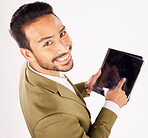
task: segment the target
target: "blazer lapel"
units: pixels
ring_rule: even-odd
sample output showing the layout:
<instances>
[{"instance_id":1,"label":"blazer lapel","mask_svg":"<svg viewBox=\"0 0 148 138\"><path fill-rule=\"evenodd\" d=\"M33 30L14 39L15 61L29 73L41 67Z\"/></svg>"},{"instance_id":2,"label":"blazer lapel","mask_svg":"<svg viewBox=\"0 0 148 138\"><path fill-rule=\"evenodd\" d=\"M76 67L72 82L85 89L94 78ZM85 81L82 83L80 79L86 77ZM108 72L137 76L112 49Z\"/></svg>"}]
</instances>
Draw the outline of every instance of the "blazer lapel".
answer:
<instances>
[{"instance_id":1,"label":"blazer lapel","mask_svg":"<svg viewBox=\"0 0 148 138\"><path fill-rule=\"evenodd\" d=\"M42 88L46 89L50 92L57 94L62 97L65 98L67 98L75 101L82 105L87 111L91 118L90 113L86 106L85 102L81 96L80 96L77 88L73 85L71 81L67 78L68 80L71 84L75 90L77 94L77 95L75 94L70 90L64 86L56 82L46 78L37 74L33 72L28 68L27 63L25 63L25 73L27 82L31 84L32 85L36 85Z\"/></svg>"},{"instance_id":2,"label":"blazer lapel","mask_svg":"<svg viewBox=\"0 0 148 138\"><path fill-rule=\"evenodd\" d=\"M56 83L58 91L58 93L59 93L61 97L66 98L73 100L86 107L85 103L79 98L80 97L75 94L73 93L75 92L73 92L69 89L62 85L58 83Z\"/></svg>"},{"instance_id":3,"label":"blazer lapel","mask_svg":"<svg viewBox=\"0 0 148 138\"><path fill-rule=\"evenodd\" d=\"M83 98L79 93L79 91L76 86L72 83L66 75L65 76L74 89L76 93L79 97L85 104L86 106L86 104Z\"/></svg>"},{"instance_id":4,"label":"blazer lapel","mask_svg":"<svg viewBox=\"0 0 148 138\"><path fill-rule=\"evenodd\" d=\"M56 82L44 77L37 74L33 72L28 68L27 63L26 64L26 72L25 70L26 74L27 80L33 84L34 85L36 85L48 90L53 93L58 93L61 97L66 98L73 100L86 107L84 100L83 100L78 96L71 91L71 90L64 86ZM77 91L76 88L74 88L77 94L79 93ZM72 84L71 81L70 83Z\"/></svg>"}]
</instances>

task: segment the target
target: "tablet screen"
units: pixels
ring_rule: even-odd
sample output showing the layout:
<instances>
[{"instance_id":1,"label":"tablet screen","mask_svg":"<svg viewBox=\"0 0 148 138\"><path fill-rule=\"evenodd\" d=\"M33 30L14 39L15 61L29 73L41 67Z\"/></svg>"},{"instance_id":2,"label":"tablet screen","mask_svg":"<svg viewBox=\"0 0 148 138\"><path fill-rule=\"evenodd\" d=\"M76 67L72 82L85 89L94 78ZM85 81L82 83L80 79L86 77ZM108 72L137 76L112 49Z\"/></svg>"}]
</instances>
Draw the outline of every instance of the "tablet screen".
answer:
<instances>
[{"instance_id":1,"label":"tablet screen","mask_svg":"<svg viewBox=\"0 0 148 138\"><path fill-rule=\"evenodd\" d=\"M135 82L138 75L140 71L140 69L142 65L143 61L141 56L135 55L112 49L108 49L106 56L102 65L102 71L101 75L96 82L93 89L95 91L99 91L100 94L104 95L103 92L103 88L106 88L111 89L116 87L121 79L124 78L126 78L126 81L123 87L122 88L126 93L127 96L129 96Z\"/></svg>"}]
</instances>

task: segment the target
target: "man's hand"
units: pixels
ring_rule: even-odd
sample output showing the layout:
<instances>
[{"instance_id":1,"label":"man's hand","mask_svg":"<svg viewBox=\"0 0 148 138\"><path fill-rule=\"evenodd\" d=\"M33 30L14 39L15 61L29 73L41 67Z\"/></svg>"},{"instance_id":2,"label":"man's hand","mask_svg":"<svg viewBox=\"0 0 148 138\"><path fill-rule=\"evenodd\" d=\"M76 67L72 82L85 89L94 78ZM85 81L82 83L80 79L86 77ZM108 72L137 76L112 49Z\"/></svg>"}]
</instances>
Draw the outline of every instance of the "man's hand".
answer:
<instances>
[{"instance_id":1,"label":"man's hand","mask_svg":"<svg viewBox=\"0 0 148 138\"><path fill-rule=\"evenodd\" d=\"M101 69L99 69L99 70L96 74L92 75L90 79L86 82L86 85L87 89L86 90L88 94L90 94L94 85L98 78L101 74Z\"/></svg>"},{"instance_id":2,"label":"man's hand","mask_svg":"<svg viewBox=\"0 0 148 138\"><path fill-rule=\"evenodd\" d=\"M124 106L127 102L127 97L125 93L126 92L122 90L122 86L123 86L126 80L124 77L122 80L121 79L116 88L112 89L109 90L106 95L106 100L112 101L113 102L119 105L120 108Z\"/></svg>"}]
</instances>

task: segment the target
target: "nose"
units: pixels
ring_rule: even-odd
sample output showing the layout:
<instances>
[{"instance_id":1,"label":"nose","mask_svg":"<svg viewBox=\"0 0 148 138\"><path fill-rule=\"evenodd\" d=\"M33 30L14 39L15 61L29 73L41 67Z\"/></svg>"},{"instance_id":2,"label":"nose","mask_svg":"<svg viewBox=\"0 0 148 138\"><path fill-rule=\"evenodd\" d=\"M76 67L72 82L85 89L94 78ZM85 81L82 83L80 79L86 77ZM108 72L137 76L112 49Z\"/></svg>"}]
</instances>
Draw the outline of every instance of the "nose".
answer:
<instances>
[{"instance_id":1,"label":"nose","mask_svg":"<svg viewBox=\"0 0 148 138\"><path fill-rule=\"evenodd\" d=\"M58 39L57 48L57 52L60 53L67 53L69 51L69 47L70 47L65 41L60 39L59 41Z\"/></svg>"}]
</instances>

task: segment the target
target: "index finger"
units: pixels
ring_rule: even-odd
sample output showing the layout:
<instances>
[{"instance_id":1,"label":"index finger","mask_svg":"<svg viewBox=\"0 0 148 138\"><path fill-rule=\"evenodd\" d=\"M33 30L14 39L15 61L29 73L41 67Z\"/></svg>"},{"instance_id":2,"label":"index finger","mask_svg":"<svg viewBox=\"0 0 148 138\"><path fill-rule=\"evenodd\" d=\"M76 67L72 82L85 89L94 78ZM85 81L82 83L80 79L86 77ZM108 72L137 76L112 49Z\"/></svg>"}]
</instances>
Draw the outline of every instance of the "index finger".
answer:
<instances>
[{"instance_id":1,"label":"index finger","mask_svg":"<svg viewBox=\"0 0 148 138\"><path fill-rule=\"evenodd\" d=\"M116 88L122 88L122 87L124 84L126 80L126 78L122 78L124 79L121 79Z\"/></svg>"}]
</instances>

